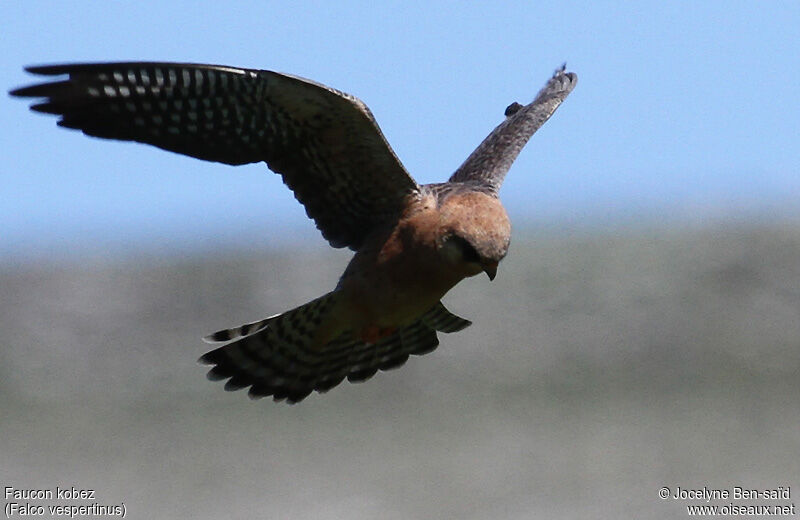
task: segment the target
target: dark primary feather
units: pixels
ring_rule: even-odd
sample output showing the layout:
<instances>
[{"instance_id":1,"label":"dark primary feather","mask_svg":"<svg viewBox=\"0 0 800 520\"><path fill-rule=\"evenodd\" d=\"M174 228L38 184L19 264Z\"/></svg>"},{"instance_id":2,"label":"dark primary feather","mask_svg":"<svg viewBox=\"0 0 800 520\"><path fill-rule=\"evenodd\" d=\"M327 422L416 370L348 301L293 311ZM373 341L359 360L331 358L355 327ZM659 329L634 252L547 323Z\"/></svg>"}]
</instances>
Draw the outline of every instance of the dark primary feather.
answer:
<instances>
[{"instance_id":1,"label":"dark primary feather","mask_svg":"<svg viewBox=\"0 0 800 520\"><path fill-rule=\"evenodd\" d=\"M356 249L376 226L395 220L401 212L406 198L419 188L392 151L367 107L359 99L305 79L268 71L209 65L164 63L103 63L28 67L28 72L47 76L68 75L68 79L29 86L11 91L14 96L46 98L43 102L32 105L33 110L62 116L58 125L78 129L91 136L140 142L201 159L235 165L263 161L281 175L331 245Z\"/></svg>"},{"instance_id":2,"label":"dark primary feather","mask_svg":"<svg viewBox=\"0 0 800 520\"><path fill-rule=\"evenodd\" d=\"M379 370L389 370L403 365L411 355L422 355L433 351L438 345L437 331L448 333L459 331L470 325L469 321L450 313L440 302L414 323L398 330L390 336L373 345L353 338L347 333L318 350L310 350L303 325L321 314L330 303L332 293L291 311L250 325L254 327L231 329L208 335L209 341L232 339L233 341L207 353L199 359L201 363L215 365L208 373L209 380L227 380L225 390L238 390L250 386L249 395L254 398L272 396L275 401L299 402L313 391L326 392L346 379L351 382L360 382L370 378ZM249 335L237 336L249 330Z\"/></svg>"},{"instance_id":3,"label":"dark primary feather","mask_svg":"<svg viewBox=\"0 0 800 520\"><path fill-rule=\"evenodd\" d=\"M550 117L574 88L577 82L577 76L573 73L564 71L566 66L562 66L539 92L533 101L525 107L513 102L506 110L506 119L491 132L450 178L450 182L460 182L475 181L485 185L494 191L498 190L506 174L524 146L530 138Z\"/></svg>"}]
</instances>

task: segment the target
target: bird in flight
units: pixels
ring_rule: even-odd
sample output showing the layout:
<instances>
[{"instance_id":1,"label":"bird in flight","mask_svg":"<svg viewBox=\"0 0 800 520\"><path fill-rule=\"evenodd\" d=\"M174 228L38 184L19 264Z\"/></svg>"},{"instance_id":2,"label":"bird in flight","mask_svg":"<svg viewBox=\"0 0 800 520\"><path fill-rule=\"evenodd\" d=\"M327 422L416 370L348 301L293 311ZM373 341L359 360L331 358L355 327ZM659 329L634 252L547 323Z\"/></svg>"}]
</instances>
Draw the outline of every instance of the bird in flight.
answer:
<instances>
[{"instance_id":1,"label":"bird in flight","mask_svg":"<svg viewBox=\"0 0 800 520\"><path fill-rule=\"evenodd\" d=\"M276 401L299 402L313 391L325 392L346 379L354 383L405 363L409 356L427 354L438 346L437 332L452 333L463 329L472 323L447 311L440 299L461 280L484 272L492 280L510 245L510 221L497 195L503 178L529 138L545 123L576 85L577 76L560 67L528 105L513 103L505 110L505 117L445 183L420 185L409 175L389 145L366 105L358 98L306 79L270 71L197 64L131 62L125 63L68 64L27 67L27 72L45 76L68 76L10 91L11 96L45 99L31 106L33 111L59 115L58 125L101 138L135 141L204 160L234 165L263 162L283 179L331 246L356 251L334 289L325 295L284 313L206 336L207 343L222 344L199 359L210 366L209 380L226 380L225 390L248 388L250 397L272 396Z\"/></svg>"}]
</instances>

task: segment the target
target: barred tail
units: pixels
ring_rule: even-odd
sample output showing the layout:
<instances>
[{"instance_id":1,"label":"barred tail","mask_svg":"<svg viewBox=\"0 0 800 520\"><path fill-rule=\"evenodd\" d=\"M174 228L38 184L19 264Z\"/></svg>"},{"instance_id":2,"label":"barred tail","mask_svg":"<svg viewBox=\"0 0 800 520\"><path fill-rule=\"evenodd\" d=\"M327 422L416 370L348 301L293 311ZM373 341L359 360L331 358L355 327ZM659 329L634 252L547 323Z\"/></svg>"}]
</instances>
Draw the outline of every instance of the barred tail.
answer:
<instances>
[{"instance_id":1,"label":"barred tail","mask_svg":"<svg viewBox=\"0 0 800 520\"><path fill-rule=\"evenodd\" d=\"M354 338L352 332L345 332L319 349L311 348L314 333L333 304L337 293L333 292L293 310L236 328L220 331L206 337L210 342L233 341L203 355L199 362L215 366L207 373L210 380L227 380L225 390L235 390L250 387L249 397L258 398L271 395L275 401L299 402L313 391L325 392L347 379L351 382L361 382L371 377L379 370L388 370L403 365L410 355L422 355L433 351L438 345L437 331L449 333L461 330L472 323L449 312L440 302L412 324L399 329L393 334L372 345Z\"/></svg>"}]
</instances>

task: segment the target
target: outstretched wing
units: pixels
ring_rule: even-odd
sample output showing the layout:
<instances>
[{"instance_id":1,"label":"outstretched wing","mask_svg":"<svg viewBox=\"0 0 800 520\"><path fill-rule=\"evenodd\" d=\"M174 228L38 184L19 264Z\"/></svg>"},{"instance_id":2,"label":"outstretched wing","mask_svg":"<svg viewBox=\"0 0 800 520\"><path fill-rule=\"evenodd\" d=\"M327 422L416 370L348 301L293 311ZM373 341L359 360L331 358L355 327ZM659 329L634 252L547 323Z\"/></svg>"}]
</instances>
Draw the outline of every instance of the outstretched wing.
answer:
<instances>
[{"instance_id":1,"label":"outstretched wing","mask_svg":"<svg viewBox=\"0 0 800 520\"><path fill-rule=\"evenodd\" d=\"M494 191L498 190L506 174L524 146L534 133L546 122L574 88L577 82L577 74L565 72L565 65L558 69L530 104L523 106L515 102L506 109L506 119L491 132L450 178L450 182L464 182L473 181L487 186Z\"/></svg>"},{"instance_id":2,"label":"outstretched wing","mask_svg":"<svg viewBox=\"0 0 800 520\"><path fill-rule=\"evenodd\" d=\"M85 134L103 138L136 141L197 158L234 165L263 161L280 175L332 246L358 248L372 229L399 216L407 196L419 189L391 149L366 105L355 97L304 79L268 71L208 65L164 63L110 63L41 66L26 68L30 73L45 75L69 75L67 80L49 82L13 90L12 96L47 98L31 107L34 111L61 115L58 125L82 130Z\"/></svg>"},{"instance_id":3,"label":"outstretched wing","mask_svg":"<svg viewBox=\"0 0 800 520\"><path fill-rule=\"evenodd\" d=\"M236 328L220 331L207 336L207 342L230 342L200 357L200 362L214 366L208 373L209 380L227 380L225 390L238 390L250 386L249 395L254 398L270 396L277 401L285 399L290 403L299 402L313 391L326 392L346 379L352 382L361 382L371 377L379 370L388 370L402 366L411 355L422 355L433 351L439 344L437 332L456 332L470 325L469 321L450 313L440 302L414 323L402 328L373 345L344 335L318 350L308 348L315 325L330 306L336 293L330 293L307 304L282 314Z\"/></svg>"}]
</instances>

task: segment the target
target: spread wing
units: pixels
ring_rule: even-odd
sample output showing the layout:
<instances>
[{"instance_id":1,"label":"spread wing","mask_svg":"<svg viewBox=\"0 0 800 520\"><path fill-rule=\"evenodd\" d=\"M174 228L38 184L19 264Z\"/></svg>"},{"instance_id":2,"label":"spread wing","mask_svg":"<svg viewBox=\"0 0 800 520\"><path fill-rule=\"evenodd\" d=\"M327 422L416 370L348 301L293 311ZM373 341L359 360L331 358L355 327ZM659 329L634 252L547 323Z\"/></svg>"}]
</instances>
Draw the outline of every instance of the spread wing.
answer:
<instances>
[{"instance_id":1,"label":"spread wing","mask_svg":"<svg viewBox=\"0 0 800 520\"><path fill-rule=\"evenodd\" d=\"M491 132L450 178L450 182L464 182L473 181L485 185L494 191L498 190L506 174L524 146L534 133L546 122L574 88L577 82L577 74L565 72L565 66L561 66L529 105L523 106L515 102L506 109L506 119Z\"/></svg>"},{"instance_id":2,"label":"spread wing","mask_svg":"<svg viewBox=\"0 0 800 520\"><path fill-rule=\"evenodd\" d=\"M419 189L389 146L367 106L357 98L305 79L268 71L208 65L164 63L108 63L41 66L26 68L31 73L49 76L68 75L68 79L38 84L11 91L13 96L46 98L44 102L32 105L34 111L60 115L59 126L82 130L85 134L103 138L136 141L200 159L234 165L263 161L282 177L332 246L357 249L372 229L399 216L407 196Z\"/></svg>"}]
</instances>

